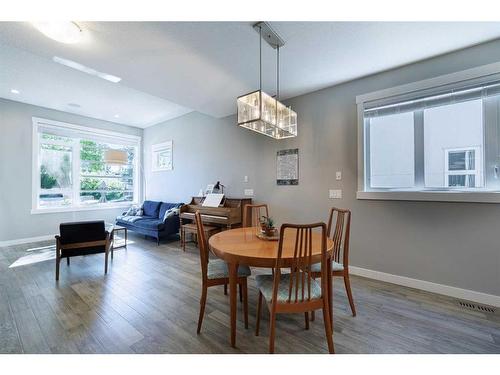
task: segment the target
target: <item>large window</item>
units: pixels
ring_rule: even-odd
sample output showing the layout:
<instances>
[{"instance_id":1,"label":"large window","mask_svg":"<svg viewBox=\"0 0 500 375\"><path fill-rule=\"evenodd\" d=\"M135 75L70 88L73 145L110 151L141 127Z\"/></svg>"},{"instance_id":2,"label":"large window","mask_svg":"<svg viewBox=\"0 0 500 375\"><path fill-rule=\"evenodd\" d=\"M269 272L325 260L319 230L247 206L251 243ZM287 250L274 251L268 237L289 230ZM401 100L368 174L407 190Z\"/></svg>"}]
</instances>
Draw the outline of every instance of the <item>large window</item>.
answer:
<instances>
[{"instance_id":1,"label":"large window","mask_svg":"<svg viewBox=\"0 0 500 375\"><path fill-rule=\"evenodd\" d=\"M459 193L470 194L466 201L471 197L470 193L478 193L477 197L490 195L485 201L500 201L500 192L500 72L500 63L494 67L497 73L485 75L486 68L477 70L478 75L472 70L357 97L360 119L360 169L358 197L373 199L411 199L426 200L434 194L440 200L462 200ZM458 74L468 78L454 81ZM385 195L376 193L397 193ZM426 193L420 195L410 193Z\"/></svg>"},{"instance_id":2,"label":"large window","mask_svg":"<svg viewBox=\"0 0 500 375\"><path fill-rule=\"evenodd\" d=\"M129 204L138 201L138 163L139 137L118 134L40 119L34 118L33 147L33 212L40 212L81 209L86 208L103 208ZM127 160L120 164L108 164L105 157L107 150L120 150Z\"/></svg>"}]
</instances>

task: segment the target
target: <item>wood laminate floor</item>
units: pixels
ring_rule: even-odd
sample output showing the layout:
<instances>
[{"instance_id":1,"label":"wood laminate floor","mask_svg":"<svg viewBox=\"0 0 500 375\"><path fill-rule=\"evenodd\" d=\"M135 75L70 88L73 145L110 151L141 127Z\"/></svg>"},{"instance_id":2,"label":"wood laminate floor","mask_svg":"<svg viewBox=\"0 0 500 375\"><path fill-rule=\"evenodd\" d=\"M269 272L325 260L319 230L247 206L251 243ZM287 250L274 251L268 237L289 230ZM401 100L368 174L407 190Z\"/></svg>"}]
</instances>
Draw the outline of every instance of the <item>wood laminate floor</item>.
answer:
<instances>
[{"instance_id":1,"label":"wood laminate floor","mask_svg":"<svg viewBox=\"0 0 500 375\"><path fill-rule=\"evenodd\" d=\"M268 346L268 321L265 307L259 338L254 336L257 293L253 276L249 281L250 329L244 330L241 305L238 306L237 349L229 346L229 299L223 293L223 287L210 288L202 333L196 334L200 292L200 265L196 247L189 245L185 253L180 250L178 240L158 245L154 242L131 234L128 249L117 249L107 276L103 274L103 254L73 258L69 267L62 261L60 283L54 281L53 250L40 248L52 244L48 242L0 248L0 353L266 353ZM454 299L390 284L352 276L352 285L358 316L351 316L341 280L335 282L334 305L334 342L337 353L500 353L500 316L461 309ZM310 330L304 330L304 315L279 315L277 323L276 353L326 353L327 349L321 313L318 312ZM253 270L254 275L264 270Z\"/></svg>"}]
</instances>

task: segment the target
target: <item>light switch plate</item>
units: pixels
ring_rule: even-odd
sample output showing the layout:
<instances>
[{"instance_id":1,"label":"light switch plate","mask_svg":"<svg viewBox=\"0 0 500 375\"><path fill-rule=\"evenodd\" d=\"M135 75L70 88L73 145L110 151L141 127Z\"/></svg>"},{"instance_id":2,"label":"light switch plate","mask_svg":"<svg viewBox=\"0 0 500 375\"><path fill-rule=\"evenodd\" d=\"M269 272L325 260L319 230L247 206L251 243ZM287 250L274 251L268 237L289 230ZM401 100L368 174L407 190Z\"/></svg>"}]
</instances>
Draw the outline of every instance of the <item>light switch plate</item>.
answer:
<instances>
[{"instance_id":1,"label":"light switch plate","mask_svg":"<svg viewBox=\"0 0 500 375\"><path fill-rule=\"evenodd\" d=\"M253 196L254 194L254 193L253 189L244 189L244 195L247 196Z\"/></svg>"},{"instance_id":2,"label":"light switch plate","mask_svg":"<svg viewBox=\"0 0 500 375\"><path fill-rule=\"evenodd\" d=\"M342 190L338 190L330 189L329 192L329 198L332 199L341 199L342 197Z\"/></svg>"},{"instance_id":3,"label":"light switch plate","mask_svg":"<svg viewBox=\"0 0 500 375\"><path fill-rule=\"evenodd\" d=\"M341 171L337 171L336 174L336 180L341 180L342 178L342 173Z\"/></svg>"}]
</instances>

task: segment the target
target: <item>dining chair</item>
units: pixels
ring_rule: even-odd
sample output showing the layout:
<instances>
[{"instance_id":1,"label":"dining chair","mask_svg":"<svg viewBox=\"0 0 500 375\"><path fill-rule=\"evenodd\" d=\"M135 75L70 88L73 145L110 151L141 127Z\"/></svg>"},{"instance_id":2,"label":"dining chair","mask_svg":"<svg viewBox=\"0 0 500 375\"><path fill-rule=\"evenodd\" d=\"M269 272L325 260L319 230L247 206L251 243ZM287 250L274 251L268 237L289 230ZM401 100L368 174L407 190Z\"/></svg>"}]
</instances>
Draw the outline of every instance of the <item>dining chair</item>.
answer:
<instances>
[{"instance_id":1,"label":"dining chair","mask_svg":"<svg viewBox=\"0 0 500 375\"><path fill-rule=\"evenodd\" d=\"M269 216L268 204L248 204L244 206L244 213L242 227L260 227L260 219L263 215L264 212L266 217L270 217ZM249 220L249 210L251 215L251 220Z\"/></svg>"},{"instance_id":2,"label":"dining chair","mask_svg":"<svg viewBox=\"0 0 500 375\"><path fill-rule=\"evenodd\" d=\"M197 227L198 245L200 256L202 276L202 293L200 301L200 308L197 331L198 335L200 333L205 309L208 288L214 286L229 284L229 271L226 263L220 259L209 259L209 249L200 213L198 210L195 214L195 222ZM238 269L238 276L237 283L240 288L240 297L243 303L245 328L248 328L248 301L247 278L251 273L249 267L241 264Z\"/></svg>"},{"instance_id":3,"label":"dining chair","mask_svg":"<svg viewBox=\"0 0 500 375\"><path fill-rule=\"evenodd\" d=\"M269 348L269 353L274 353L276 313L304 313L306 322L306 330L309 322L308 312L319 309L323 310L325 330L329 352L334 354L334 349L330 316L328 301L327 250L326 223L321 223L303 225L285 224L281 225L277 257L273 275L256 275L256 281L259 291L256 327L256 336L260 335L259 330L262 300L264 298L270 313ZM321 260L320 264L321 284L313 278L309 271L312 265L312 231L319 228L321 232ZM285 234L295 231L294 256L289 267L282 262L283 245ZM288 268L290 273L281 273L282 268Z\"/></svg>"},{"instance_id":4,"label":"dining chair","mask_svg":"<svg viewBox=\"0 0 500 375\"><path fill-rule=\"evenodd\" d=\"M332 277L343 277L346 291L353 317L357 316L350 284L349 273L349 245L350 233L351 211L347 209L341 209L333 207L330 211L327 233L329 237L333 240L334 244L332 260ZM321 277L320 264L316 263L311 268L313 277L316 278ZM331 238L333 224L336 225ZM314 313L312 313L311 320L314 320Z\"/></svg>"}]
</instances>

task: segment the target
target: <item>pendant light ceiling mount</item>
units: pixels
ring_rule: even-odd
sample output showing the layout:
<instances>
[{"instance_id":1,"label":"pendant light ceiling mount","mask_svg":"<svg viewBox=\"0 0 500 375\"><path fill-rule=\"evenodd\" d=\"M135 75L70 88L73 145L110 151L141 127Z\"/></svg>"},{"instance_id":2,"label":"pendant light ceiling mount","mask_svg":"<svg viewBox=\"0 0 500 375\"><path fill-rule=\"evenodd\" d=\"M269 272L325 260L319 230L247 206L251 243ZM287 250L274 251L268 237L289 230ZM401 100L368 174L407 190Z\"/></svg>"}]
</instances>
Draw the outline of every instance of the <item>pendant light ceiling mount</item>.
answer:
<instances>
[{"instance_id":1,"label":"pendant light ceiling mount","mask_svg":"<svg viewBox=\"0 0 500 375\"><path fill-rule=\"evenodd\" d=\"M256 32L261 35L261 39L262 37L273 49L282 48L285 44L284 40L277 34L267 22L259 22L255 24L254 23L253 27Z\"/></svg>"},{"instance_id":2,"label":"pendant light ceiling mount","mask_svg":"<svg viewBox=\"0 0 500 375\"><path fill-rule=\"evenodd\" d=\"M271 27L267 22L259 22L252 26L259 35L259 89L237 98L237 115L238 125L245 128L265 135L275 139L281 139L295 137L297 136L297 114L289 107L287 107L279 101L279 54L280 48L284 46L285 42ZM272 48L276 50L277 64L276 79L276 94L274 97L269 95L262 91L262 39L264 39Z\"/></svg>"}]
</instances>

